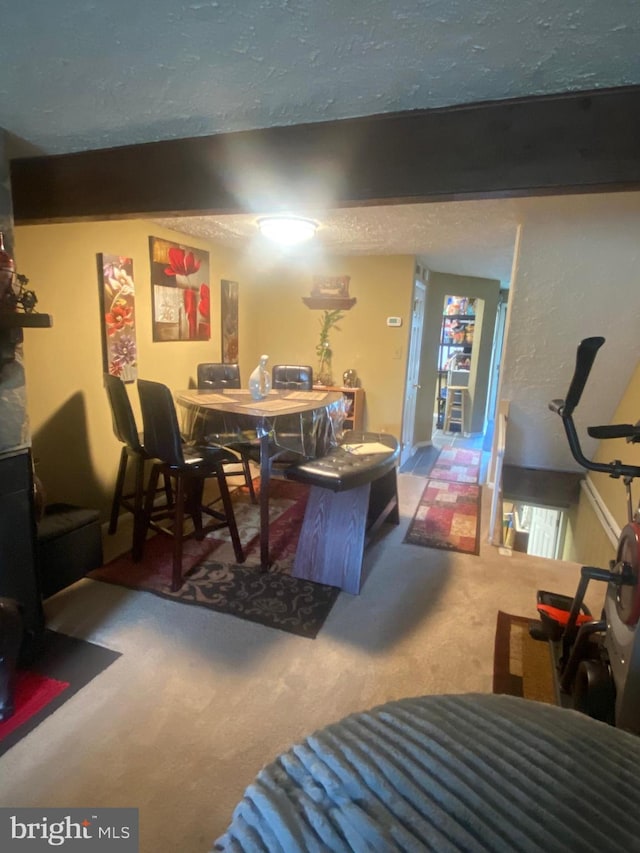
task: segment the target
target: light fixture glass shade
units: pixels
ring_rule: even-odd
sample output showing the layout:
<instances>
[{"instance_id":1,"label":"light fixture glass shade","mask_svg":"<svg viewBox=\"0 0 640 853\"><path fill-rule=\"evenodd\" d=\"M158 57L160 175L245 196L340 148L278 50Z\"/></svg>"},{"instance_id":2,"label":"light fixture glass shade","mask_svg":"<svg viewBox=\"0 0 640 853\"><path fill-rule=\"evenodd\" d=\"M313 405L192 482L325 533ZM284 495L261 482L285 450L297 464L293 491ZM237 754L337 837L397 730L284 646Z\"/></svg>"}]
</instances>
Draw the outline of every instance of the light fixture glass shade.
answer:
<instances>
[{"instance_id":1,"label":"light fixture glass shade","mask_svg":"<svg viewBox=\"0 0 640 853\"><path fill-rule=\"evenodd\" d=\"M282 215L265 217L258 220L258 226L262 234L269 239L280 244L289 246L308 240L313 237L318 227L318 223L312 220L299 217Z\"/></svg>"}]
</instances>

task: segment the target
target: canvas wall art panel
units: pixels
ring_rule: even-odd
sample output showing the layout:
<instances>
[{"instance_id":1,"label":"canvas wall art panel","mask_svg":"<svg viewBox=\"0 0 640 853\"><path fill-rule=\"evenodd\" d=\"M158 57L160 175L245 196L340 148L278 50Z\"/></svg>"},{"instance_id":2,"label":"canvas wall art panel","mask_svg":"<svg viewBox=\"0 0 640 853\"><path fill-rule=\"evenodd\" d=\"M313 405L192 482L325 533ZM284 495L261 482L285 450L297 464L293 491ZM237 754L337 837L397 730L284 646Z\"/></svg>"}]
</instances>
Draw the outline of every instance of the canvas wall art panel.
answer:
<instances>
[{"instance_id":1,"label":"canvas wall art panel","mask_svg":"<svg viewBox=\"0 0 640 853\"><path fill-rule=\"evenodd\" d=\"M238 321L238 283L234 281L221 280L221 337L222 363L237 363L239 356Z\"/></svg>"},{"instance_id":2,"label":"canvas wall art panel","mask_svg":"<svg viewBox=\"0 0 640 853\"><path fill-rule=\"evenodd\" d=\"M101 253L97 255L102 319L103 371L119 377L125 382L134 382L138 374L136 336L135 289L132 259L112 254Z\"/></svg>"},{"instance_id":3,"label":"canvas wall art panel","mask_svg":"<svg viewBox=\"0 0 640 853\"><path fill-rule=\"evenodd\" d=\"M209 340L211 330L209 272L209 252L151 236L149 240L151 279L153 303L153 341L184 341Z\"/></svg>"}]
</instances>

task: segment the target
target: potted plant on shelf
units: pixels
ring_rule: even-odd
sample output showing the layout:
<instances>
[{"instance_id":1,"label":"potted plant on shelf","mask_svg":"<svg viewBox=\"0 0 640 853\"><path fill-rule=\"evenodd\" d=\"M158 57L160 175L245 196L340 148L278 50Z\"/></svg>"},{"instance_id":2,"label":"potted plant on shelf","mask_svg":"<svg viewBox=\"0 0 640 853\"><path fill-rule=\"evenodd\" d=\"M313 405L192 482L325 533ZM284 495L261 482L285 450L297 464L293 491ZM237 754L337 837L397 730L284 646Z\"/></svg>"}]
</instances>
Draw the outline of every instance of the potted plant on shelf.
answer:
<instances>
[{"instance_id":1,"label":"potted plant on shelf","mask_svg":"<svg viewBox=\"0 0 640 853\"><path fill-rule=\"evenodd\" d=\"M343 311L339 309L333 310L324 310L323 316L320 320L321 329L319 341L316 347L316 353L318 357L318 366L316 380L318 384L329 386L333 385L332 364L332 351L329 338L330 330L340 331L338 324L343 318Z\"/></svg>"}]
</instances>

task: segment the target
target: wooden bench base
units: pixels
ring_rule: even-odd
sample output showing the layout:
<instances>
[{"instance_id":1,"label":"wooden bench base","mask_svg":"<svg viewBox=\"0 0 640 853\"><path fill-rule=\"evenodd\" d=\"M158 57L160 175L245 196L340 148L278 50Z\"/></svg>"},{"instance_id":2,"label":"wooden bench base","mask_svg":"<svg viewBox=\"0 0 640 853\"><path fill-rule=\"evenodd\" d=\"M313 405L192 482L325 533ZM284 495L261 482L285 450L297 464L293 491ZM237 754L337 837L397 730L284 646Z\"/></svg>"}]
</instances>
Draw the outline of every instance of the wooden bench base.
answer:
<instances>
[{"instance_id":1,"label":"wooden bench base","mask_svg":"<svg viewBox=\"0 0 640 853\"><path fill-rule=\"evenodd\" d=\"M396 471L394 467L385 474L372 482L343 491L336 492L319 486L312 486L305 513L292 573L294 577L334 586L352 594L360 594L364 550L369 539L384 521L399 523Z\"/></svg>"}]
</instances>

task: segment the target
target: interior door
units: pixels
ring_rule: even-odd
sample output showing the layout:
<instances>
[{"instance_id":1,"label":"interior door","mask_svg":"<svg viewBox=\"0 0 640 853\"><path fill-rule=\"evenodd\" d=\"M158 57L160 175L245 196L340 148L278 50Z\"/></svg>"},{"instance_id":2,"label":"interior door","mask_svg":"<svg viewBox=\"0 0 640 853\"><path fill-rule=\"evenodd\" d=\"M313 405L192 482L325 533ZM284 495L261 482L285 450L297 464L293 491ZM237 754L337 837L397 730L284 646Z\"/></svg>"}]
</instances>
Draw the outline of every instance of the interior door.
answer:
<instances>
[{"instance_id":1,"label":"interior door","mask_svg":"<svg viewBox=\"0 0 640 853\"><path fill-rule=\"evenodd\" d=\"M562 513L555 509L532 506L531 511L531 518L527 554L545 557L551 559L557 559L558 543Z\"/></svg>"},{"instance_id":2,"label":"interior door","mask_svg":"<svg viewBox=\"0 0 640 853\"><path fill-rule=\"evenodd\" d=\"M489 392L487 398L486 421L495 421L497 416L498 392L506 320L507 304L506 300L501 300L498 305L492 350L491 363Z\"/></svg>"},{"instance_id":3,"label":"interior door","mask_svg":"<svg viewBox=\"0 0 640 853\"><path fill-rule=\"evenodd\" d=\"M416 281L414 287L409 348L403 417L402 436L402 446L400 464L404 463L412 454L414 447L414 441L417 394L419 387L420 362L426 295L426 285L422 282Z\"/></svg>"}]
</instances>

